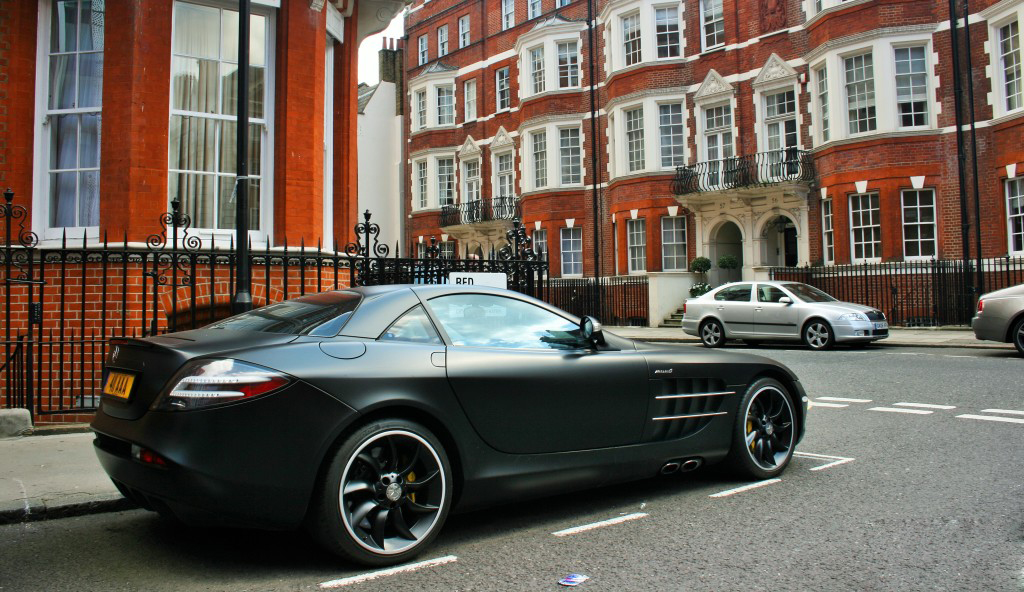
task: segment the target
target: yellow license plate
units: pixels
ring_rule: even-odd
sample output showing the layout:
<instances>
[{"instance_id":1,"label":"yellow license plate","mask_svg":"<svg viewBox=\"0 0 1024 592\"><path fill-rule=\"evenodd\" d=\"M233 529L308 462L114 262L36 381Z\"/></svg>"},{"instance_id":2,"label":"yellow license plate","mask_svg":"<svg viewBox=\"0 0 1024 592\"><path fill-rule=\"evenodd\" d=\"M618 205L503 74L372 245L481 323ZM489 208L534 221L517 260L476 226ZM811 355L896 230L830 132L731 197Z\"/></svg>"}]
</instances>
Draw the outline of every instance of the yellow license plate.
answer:
<instances>
[{"instance_id":1,"label":"yellow license plate","mask_svg":"<svg viewBox=\"0 0 1024 592\"><path fill-rule=\"evenodd\" d=\"M103 390L104 394L128 400L134 380L134 375L120 372L111 371L108 376L106 383Z\"/></svg>"}]
</instances>

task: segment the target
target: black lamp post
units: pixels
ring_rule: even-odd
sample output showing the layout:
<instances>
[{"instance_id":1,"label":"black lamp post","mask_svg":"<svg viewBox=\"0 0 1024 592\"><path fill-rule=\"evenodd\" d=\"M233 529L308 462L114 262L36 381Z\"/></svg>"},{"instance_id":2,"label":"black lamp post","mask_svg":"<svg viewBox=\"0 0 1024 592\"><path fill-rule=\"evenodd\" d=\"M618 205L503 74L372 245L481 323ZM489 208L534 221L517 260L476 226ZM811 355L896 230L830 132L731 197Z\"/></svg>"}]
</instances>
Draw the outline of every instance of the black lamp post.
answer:
<instances>
[{"instance_id":1,"label":"black lamp post","mask_svg":"<svg viewBox=\"0 0 1024 592\"><path fill-rule=\"evenodd\" d=\"M236 163L236 255L237 265L236 288L232 303L232 311L236 314L252 310L251 283L251 272L248 235L249 225L248 165L247 161L249 116L248 92L250 0L239 0L238 49Z\"/></svg>"}]
</instances>

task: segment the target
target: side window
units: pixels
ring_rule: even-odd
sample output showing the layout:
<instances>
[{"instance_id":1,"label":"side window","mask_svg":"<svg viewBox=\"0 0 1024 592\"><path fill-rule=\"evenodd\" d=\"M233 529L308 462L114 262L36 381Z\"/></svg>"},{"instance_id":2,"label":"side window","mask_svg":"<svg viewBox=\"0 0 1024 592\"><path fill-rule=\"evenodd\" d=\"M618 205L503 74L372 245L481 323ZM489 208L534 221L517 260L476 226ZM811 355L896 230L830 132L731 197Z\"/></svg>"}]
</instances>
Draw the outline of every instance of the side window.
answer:
<instances>
[{"instance_id":1,"label":"side window","mask_svg":"<svg viewBox=\"0 0 1024 592\"><path fill-rule=\"evenodd\" d=\"M436 330L424 311L423 307L418 305L401 316L381 335L380 340L385 341L397 341L441 345L442 341Z\"/></svg>"},{"instance_id":2,"label":"side window","mask_svg":"<svg viewBox=\"0 0 1024 592\"><path fill-rule=\"evenodd\" d=\"M715 300L722 301L739 301L746 302L750 301L751 284L740 284L740 285L729 287L718 292L715 296Z\"/></svg>"},{"instance_id":3,"label":"side window","mask_svg":"<svg viewBox=\"0 0 1024 592\"><path fill-rule=\"evenodd\" d=\"M782 290L775 286L763 284L759 284L758 291L758 301L765 303L778 303L780 299L786 295Z\"/></svg>"},{"instance_id":4,"label":"side window","mask_svg":"<svg viewBox=\"0 0 1024 592\"><path fill-rule=\"evenodd\" d=\"M430 308L452 341L453 345L518 349L578 349L585 346L577 325L562 317L532 304L505 297L477 294L457 294L435 298L429 301Z\"/></svg>"}]
</instances>

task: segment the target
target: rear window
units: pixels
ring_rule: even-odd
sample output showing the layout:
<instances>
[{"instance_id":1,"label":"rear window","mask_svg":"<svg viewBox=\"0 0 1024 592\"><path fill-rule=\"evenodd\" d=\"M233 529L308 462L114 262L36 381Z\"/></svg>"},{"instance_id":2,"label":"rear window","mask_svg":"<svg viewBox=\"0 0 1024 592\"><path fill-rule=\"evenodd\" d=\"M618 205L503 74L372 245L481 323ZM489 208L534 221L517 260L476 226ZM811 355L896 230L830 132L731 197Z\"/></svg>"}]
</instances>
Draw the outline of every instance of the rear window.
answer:
<instances>
[{"instance_id":1,"label":"rear window","mask_svg":"<svg viewBox=\"0 0 1024 592\"><path fill-rule=\"evenodd\" d=\"M349 319L363 297L356 292L334 291L310 295L260 308L233 316L208 326L209 329L224 329L328 337L335 336Z\"/></svg>"}]
</instances>

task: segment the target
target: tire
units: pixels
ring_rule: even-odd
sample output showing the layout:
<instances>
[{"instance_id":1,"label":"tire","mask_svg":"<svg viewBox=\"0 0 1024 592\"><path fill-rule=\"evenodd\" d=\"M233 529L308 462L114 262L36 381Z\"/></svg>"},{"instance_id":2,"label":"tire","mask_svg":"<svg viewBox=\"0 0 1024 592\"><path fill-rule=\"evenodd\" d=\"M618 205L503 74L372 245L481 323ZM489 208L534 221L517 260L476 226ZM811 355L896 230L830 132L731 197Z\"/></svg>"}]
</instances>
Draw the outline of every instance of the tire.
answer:
<instances>
[{"instance_id":1,"label":"tire","mask_svg":"<svg viewBox=\"0 0 1024 592\"><path fill-rule=\"evenodd\" d=\"M740 403L733 428L732 443L727 462L732 472L744 478L765 479L777 476L783 472L791 459L796 442L797 425L792 396L783 384L773 379L764 378L752 383Z\"/></svg>"},{"instance_id":2,"label":"tire","mask_svg":"<svg viewBox=\"0 0 1024 592\"><path fill-rule=\"evenodd\" d=\"M723 346L727 340L725 336L725 332L721 322L716 319L709 319L702 322L699 329L699 335L704 346L710 348L718 348Z\"/></svg>"},{"instance_id":3,"label":"tire","mask_svg":"<svg viewBox=\"0 0 1024 592\"><path fill-rule=\"evenodd\" d=\"M835 343L835 338L834 333L831 327L826 321L819 319L813 319L804 326L802 333L803 343L813 350L822 351L831 349Z\"/></svg>"},{"instance_id":4,"label":"tire","mask_svg":"<svg viewBox=\"0 0 1024 592\"><path fill-rule=\"evenodd\" d=\"M439 440L426 428L410 421L392 419L374 422L355 431L337 449L316 491L306 527L317 541L329 551L353 562L376 567L402 563L421 553L439 533L450 509L452 497L451 467L444 449Z\"/></svg>"},{"instance_id":5,"label":"tire","mask_svg":"<svg viewBox=\"0 0 1024 592\"><path fill-rule=\"evenodd\" d=\"M1024 356L1024 317L1020 317L1015 324L1011 332L1011 338L1019 354Z\"/></svg>"}]
</instances>

